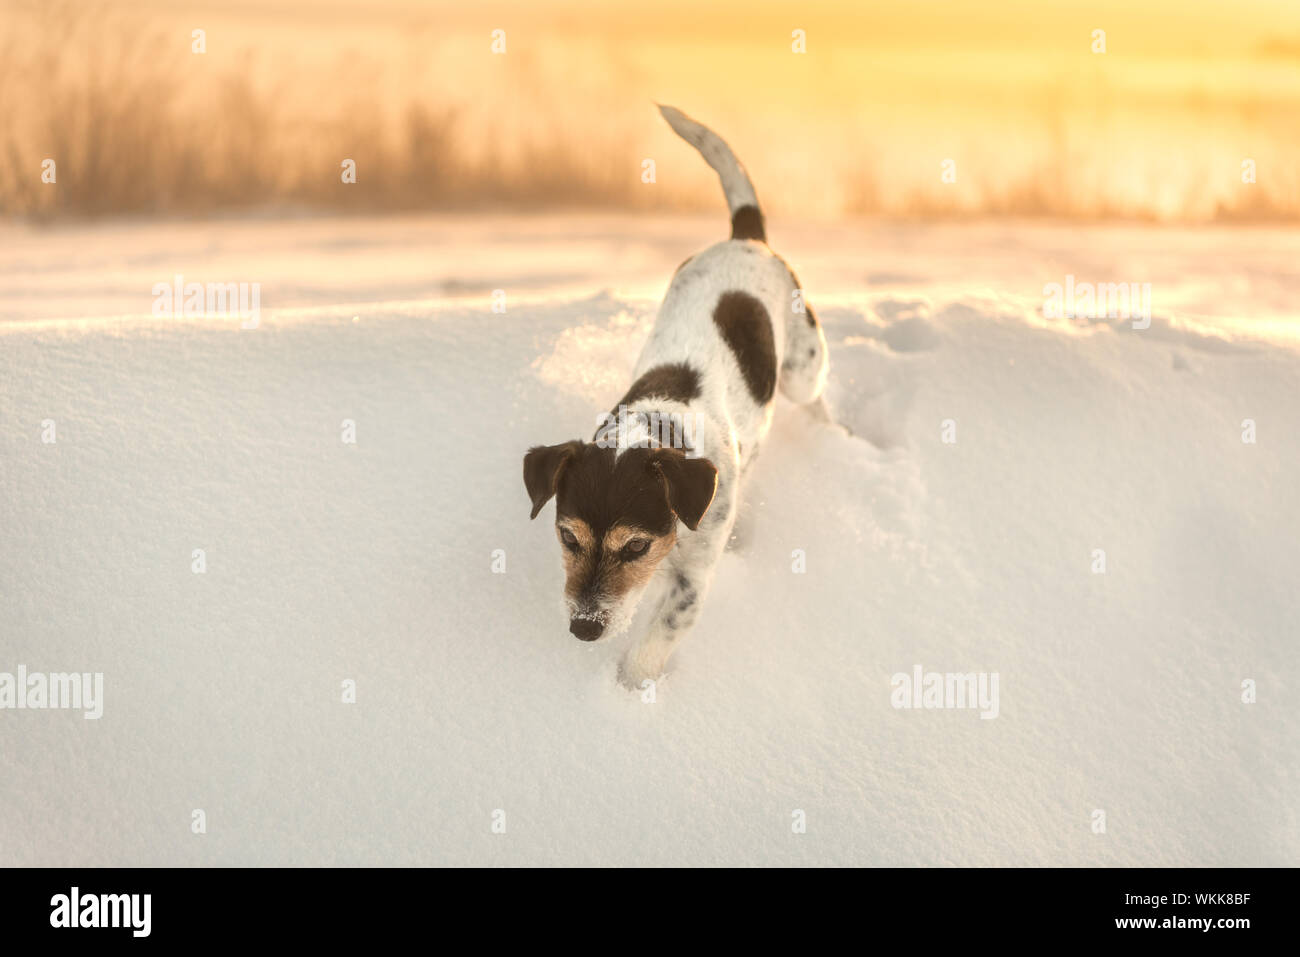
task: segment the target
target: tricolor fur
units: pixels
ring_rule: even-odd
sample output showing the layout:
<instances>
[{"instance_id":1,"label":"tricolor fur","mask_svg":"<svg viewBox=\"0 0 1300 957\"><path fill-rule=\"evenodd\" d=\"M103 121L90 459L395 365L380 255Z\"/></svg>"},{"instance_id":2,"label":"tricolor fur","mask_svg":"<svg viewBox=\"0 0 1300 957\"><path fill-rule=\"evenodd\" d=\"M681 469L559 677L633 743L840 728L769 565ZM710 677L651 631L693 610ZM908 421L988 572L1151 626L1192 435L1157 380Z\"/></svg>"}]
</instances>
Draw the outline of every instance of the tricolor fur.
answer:
<instances>
[{"instance_id":1,"label":"tricolor fur","mask_svg":"<svg viewBox=\"0 0 1300 957\"><path fill-rule=\"evenodd\" d=\"M534 518L553 495L556 500L556 527L566 570L565 600L574 636L591 641L625 629L642 595L656 575L667 585L647 632L626 652L619 678L632 688L659 677L678 642L693 625L735 521L742 480L770 428L776 389L796 404L819 400L827 377L827 352L821 328L792 271L766 244L766 229L754 189L742 165L721 137L669 106L659 110L678 135L697 148L719 176L731 215L732 237L689 258L676 271L636 365L632 384L593 439L532 448L524 459L524 478Z\"/></svg>"}]
</instances>

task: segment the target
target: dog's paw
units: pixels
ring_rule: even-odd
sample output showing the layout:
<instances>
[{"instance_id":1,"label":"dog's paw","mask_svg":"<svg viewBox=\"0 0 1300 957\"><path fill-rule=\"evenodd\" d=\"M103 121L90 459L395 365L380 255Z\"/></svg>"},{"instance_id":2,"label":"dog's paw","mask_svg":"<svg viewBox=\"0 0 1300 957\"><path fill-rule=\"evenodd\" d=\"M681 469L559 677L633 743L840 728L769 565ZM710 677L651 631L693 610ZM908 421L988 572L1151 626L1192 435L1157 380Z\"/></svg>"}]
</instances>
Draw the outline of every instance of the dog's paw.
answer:
<instances>
[{"instance_id":1,"label":"dog's paw","mask_svg":"<svg viewBox=\"0 0 1300 957\"><path fill-rule=\"evenodd\" d=\"M642 693L655 684L662 677L663 671L662 663L657 665L650 664L633 655L629 654L619 664L616 677L619 685L630 692Z\"/></svg>"},{"instance_id":2,"label":"dog's paw","mask_svg":"<svg viewBox=\"0 0 1300 957\"><path fill-rule=\"evenodd\" d=\"M639 693L644 689L646 681L652 683L654 679L644 674L630 671L620 664L616 676L618 685L628 692Z\"/></svg>"}]
</instances>

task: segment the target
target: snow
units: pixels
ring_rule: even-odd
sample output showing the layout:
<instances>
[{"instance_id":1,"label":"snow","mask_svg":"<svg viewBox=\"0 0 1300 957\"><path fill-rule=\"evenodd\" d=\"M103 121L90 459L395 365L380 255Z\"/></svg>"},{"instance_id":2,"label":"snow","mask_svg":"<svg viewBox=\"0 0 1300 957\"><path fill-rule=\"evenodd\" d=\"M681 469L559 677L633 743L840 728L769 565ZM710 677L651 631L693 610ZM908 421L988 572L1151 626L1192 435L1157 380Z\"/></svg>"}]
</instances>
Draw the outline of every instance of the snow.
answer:
<instances>
[{"instance_id":1,"label":"snow","mask_svg":"<svg viewBox=\"0 0 1300 957\"><path fill-rule=\"evenodd\" d=\"M1296 865L1299 861L1297 678L1300 364L1292 303L1300 287L1294 233L979 225L773 228L775 247L795 265L828 332L834 425L782 403L704 612L648 704L613 681L620 643L580 644L566 632L551 506L531 524L519 466L527 446L587 435L623 388L673 266L722 232L722 220L342 220L0 229L0 670L103 672L105 712L0 711L0 861L12 865L463 864ZM1043 319L1043 286L1069 275L1093 282L1151 281L1155 316L1145 331L1121 320ZM259 328L225 318L153 319L148 291L178 273L199 281L263 281ZM893 708L891 675L925 671L998 673L1000 713ZM192 810L205 810L207 833L191 833ZM1254 680L1259 700L1242 703L1242 680ZM356 704L341 702L343 681L356 681Z\"/></svg>"}]
</instances>

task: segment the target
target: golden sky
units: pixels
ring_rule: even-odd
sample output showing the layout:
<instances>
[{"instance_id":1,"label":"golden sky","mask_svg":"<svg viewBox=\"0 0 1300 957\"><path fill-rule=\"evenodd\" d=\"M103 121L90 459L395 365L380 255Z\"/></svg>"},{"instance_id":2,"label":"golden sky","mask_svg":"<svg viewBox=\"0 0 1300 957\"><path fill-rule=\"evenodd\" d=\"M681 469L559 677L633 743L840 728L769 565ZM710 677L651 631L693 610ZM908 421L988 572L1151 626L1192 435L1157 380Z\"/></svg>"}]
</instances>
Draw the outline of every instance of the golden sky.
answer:
<instances>
[{"instance_id":1,"label":"golden sky","mask_svg":"<svg viewBox=\"0 0 1300 957\"><path fill-rule=\"evenodd\" d=\"M142 71L168 64L168 92L192 110L229 110L231 77L266 115L261 137L284 163L299 147L293 139L312 124L328 126L346 146L348 125L369 143L391 142L390 156L402 155L403 126L415 106L454 125L454 148L463 165L500 172L524 197L532 180L542 192L564 177L585 182L591 195L642 205L706 206L716 199L710 174L676 145L650 104L668 101L718 129L749 167L765 202L817 215L1054 215L1203 220L1227 216L1300 218L1300 0L908 0L904 2L837 2L504 0L113 0L104 6L120 27L85 31L84 44L53 20L37 30L74 65L113 55L114 36L150 36L146 51L133 54ZM663 171L654 194L636 193L623 183L653 157ZM202 61L186 56L190 29L206 29L209 49ZM0 0L5 20L46 4ZM1240 170L1247 159L1258 169L1257 182L1244 190ZM494 29L506 31L506 54L489 50ZM957 170L956 183L941 183L939 169L950 160ZM804 30L806 53L791 50L794 30ZM1105 30L1105 53L1094 52L1094 30Z\"/></svg>"}]
</instances>

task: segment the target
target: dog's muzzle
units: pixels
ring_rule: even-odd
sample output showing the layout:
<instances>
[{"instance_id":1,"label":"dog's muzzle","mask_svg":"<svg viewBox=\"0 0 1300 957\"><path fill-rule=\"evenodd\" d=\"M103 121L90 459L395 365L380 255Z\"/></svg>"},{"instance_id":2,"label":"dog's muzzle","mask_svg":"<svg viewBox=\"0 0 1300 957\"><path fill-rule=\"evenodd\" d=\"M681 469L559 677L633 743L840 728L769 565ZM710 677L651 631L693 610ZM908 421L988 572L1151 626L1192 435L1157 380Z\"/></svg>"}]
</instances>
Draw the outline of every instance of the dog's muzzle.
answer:
<instances>
[{"instance_id":1,"label":"dog's muzzle","mask_svg":"<svg viewBox=\"0 0 1300 957\"><path fill-rule=\"evenodd\" d=\"M600 622L590 619L582 619L576 618L571 620L569 631L581 641L593 641L599 638L604 630L604 625Z\"/></svg>"}]
</instances>

